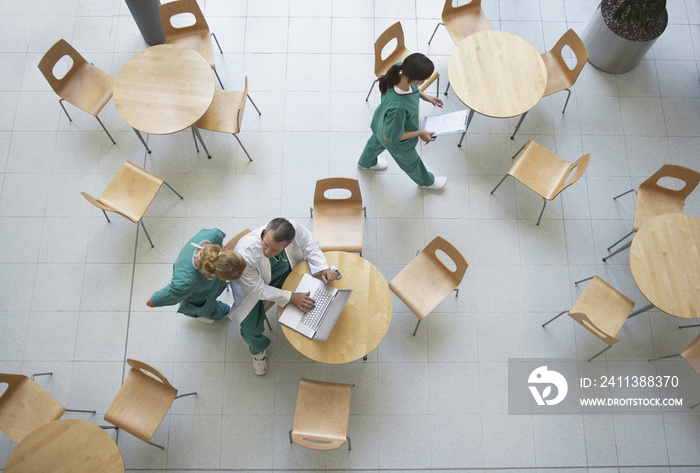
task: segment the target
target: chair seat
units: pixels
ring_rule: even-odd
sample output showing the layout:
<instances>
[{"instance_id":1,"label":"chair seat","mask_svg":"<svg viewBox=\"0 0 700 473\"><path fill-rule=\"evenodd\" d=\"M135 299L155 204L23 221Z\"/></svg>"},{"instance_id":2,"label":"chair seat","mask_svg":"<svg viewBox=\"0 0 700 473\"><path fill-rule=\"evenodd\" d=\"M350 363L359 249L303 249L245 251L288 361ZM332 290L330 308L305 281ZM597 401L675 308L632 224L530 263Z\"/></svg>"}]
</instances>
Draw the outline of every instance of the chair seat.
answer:
<instances>
[{"instance_id":1,"label":"chair seat","mask_svg":"<svg viewBox=\"0 0 700 473\"><path fill-rule=\"evenodd\" d=\"M302 379L299 388L292 432L292 438L294 442L305 447L320 450L336 449L346 441L348 428L351 393L351 385Z\"/></svg>"},{"instance_id":2,"label":"chair seat","mask_svg":"<svg viewBox=\"0 0 700 473\"><path fill-rule=\"evenodd\" d=\"M534 141L529 141L523 149L520 155L513 164L508 173L523 184L544 198L550 200L554 198L570 171L571 164Z\"/></svg>"},{"instance_id":3,"label":"chair seat","mask_svg":"<svg viewBox=\"0 0 700 473\"><path fill-rule=\"evenodd\" d=\"M568 70L568 66L563 61L560 57L550 51L541 55L547 71L547 84L543 96L547 96L552 94L557 93L570 87L575 83L575 79L572 80L571 76L566 74L564 70Z\"/></svg>"},{"instance_id":4,"label":"chair seat","mask_svg":"<svg viewBox=\"0 0 700 473\"><path fill-rule=\"evenodd\" d=\"M314 206L314 237L319 243L322 251L341 251L361 253L363 246L363 229L362 206L345 206L318 205Z\"/></svg>"},{"instance_id":5,"label":"chair seat","mask_svg":"<svg viewBox=\"0 0 700 473\"><path fill-rule=\"evenodd\" d=\"M148 442L154 434L178 393L176 389L159 382L139 370L132 370L117 394L104 417L106 421L130 433L143 441Z\"/></svg>"},{"instance_id":6,"label":"chair seat","mask_svg":"<svg viewBox=\"0 0 700 473\"><path fill-rule=\"evenodd\" d=\"M163 180L126 160L98 200L134 222L138 222L143 216L155 197L163 183Z\"/></svg>"},{"instance_id":7,"label":"chair seat","mask_svg":"<svg viewBox=\"0 0 700 473\"><path fill-rule=\"evenodd\" d=\"M620 340L615 338L634 306L634 302L625 296L599 277L595 276L578 298L570 310L569 315L583 326L610 346Z\"/></svg>"},{"instance_id":8,"label":"chair seat","mask_svg":"<svg viewBox=\"0 0 700 473\"><path fill-rule=\"evenodd\" d=\"M216 89L212 104L202 117L196 122L196 126L201 129L226 133L238 134L240 131L238 114L246 98L246 92L242 91L233 91Z\"/></svg>"},{"instance_id":9,"label":"chair seat","mask_svg":"<svg viewBox=\"0 0 700 473\"><path fill-rule=\"evenodd\" d=\"M26 376L0 373L0 383L4 382L8 383L8 387L0 398L0 428L13 442L18 443L38 427L58 419L65 413L66 409L39 385Z\"/></svg>"},{"instance_id":10,"label":"chair seat","mask_svg":"<svg viewBox=\"0 0 700 473\"><path fill-rule=\"evenodd\" d=\"M75 79L65 84L61 91L60 96L70 103L93 116L97 116L111 98L115 78L96 67L89 64L86 64L76 72Z\"/></svg>"}]
</instances>

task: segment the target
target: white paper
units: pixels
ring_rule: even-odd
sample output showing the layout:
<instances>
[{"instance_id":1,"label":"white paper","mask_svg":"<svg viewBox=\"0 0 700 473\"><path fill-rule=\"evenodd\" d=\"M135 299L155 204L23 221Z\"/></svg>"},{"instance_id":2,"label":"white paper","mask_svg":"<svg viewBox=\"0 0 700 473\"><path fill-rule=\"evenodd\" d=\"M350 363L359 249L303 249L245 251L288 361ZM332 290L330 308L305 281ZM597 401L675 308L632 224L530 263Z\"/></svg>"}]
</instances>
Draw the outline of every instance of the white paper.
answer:
<instances>
[{"instance_id":1,"label":"white paper","mask_svg":"<svg viewBox=\"0 0 700 473\"><path fill-rule=\"evenodd\" d=\"M467 126L467 110L464 110L456 112L426 117L425 116L423 129L429 131L433 132L433 136L457 133L461 133L465 131Z\"/></svg>"}]
</instances>

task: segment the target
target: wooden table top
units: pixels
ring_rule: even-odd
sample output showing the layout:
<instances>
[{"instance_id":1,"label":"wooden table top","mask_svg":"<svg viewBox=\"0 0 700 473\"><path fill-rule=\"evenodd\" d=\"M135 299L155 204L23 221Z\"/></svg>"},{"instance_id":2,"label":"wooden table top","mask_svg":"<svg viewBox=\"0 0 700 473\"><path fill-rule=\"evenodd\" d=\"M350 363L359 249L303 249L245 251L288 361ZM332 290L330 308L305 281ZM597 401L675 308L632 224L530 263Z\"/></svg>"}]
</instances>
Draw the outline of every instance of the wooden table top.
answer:
<instances>
[{"instance_id":1,"label":"wooden table top","mask_svg":"<svg viewBox=\"0 0 700 473\"><path fill-rule=\"evenodd\" d=\"M329 284L340 289L353 289L352 294L326 342L309 339L285 325L281 325L283 331L288 340L299 352L312 359L323 363L336 364L347 363L365 356L377 347L388 331L393 313L393 304L391 294L386 280L376 267L358 255L339 251L324 252L329 265L335 265L342 274L342 278ZM304 261L293 269L283 285L283 289L292 291L296 288L304 273L309 271L308 263ZM281 317L283 308L278 308Z\"/></svg>"},{"instance_id":2,"label":"wooden table top","mask_svg":"<svg viewBox=\"0 0 700 473\"><path fill-rule=\"evenodd\" d=\"M215 79L213 71L205 59L195 51L175 45L164 44L147 48L132 56L120 69L115 79L113 90L113 100L117 111L124 120L135 129L151 134L167 134L180 131L192 125L207 111L213 100L215 88Z\"/></svg>"},{"instance_id":3,"label":"wooden table top","mask_svg":"<svg viewBox=\"0 0 700 473\"><path fill-rule=\"evenodd\" d=\"M507 32L491 30L479 32L469 36L458 44L451 55L448 66L448 76L454 92L467 107L483 115L498 118L507 118L523 114L536 105L544 93L547 81L546 67L540 55L535 48L522 38Z\"/></svg>"},{"instance_id":4,"label":"wooden table top","mask_svg":"<svg viewBox=\"0 0 700 473\"><path fill-rule=\"evenodd\" d=\"M630 253L630 263L631 271L637 285L644 296L659 309L674 316L685 318L700 318L700 219L686 214L676 213L658 216L646 222L636 234L632 243Z\"/></svg>"},{"instance_id":5,"label":"wooden table top","mask_svg":"<svg viewBox=\"0 0 700 473\"><path fill-rule=\"evenodd\" d=\"M121 454L115 442L103 429L89 422L77 419L61 419L41 426L25 437L11 453L4 468L4 473L63 473L67 472L78 473L124 473L125 467Z\"/></svg>"}]
</instances>

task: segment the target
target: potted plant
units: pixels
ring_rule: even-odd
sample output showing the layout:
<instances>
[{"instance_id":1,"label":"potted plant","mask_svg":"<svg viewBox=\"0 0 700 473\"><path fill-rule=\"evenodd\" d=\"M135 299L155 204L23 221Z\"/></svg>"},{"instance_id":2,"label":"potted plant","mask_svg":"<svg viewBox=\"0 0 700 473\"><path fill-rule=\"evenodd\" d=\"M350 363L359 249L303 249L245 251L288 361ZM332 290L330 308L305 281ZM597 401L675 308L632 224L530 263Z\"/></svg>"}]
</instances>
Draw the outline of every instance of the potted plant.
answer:
<instances>
[{"instance_id":1,"label":"potted plant","mask_svg":"<svg viewBox=\"0 0 700 473\"><path fill-rule=\"evenodd\" d=\"M589 53L589 62L597 68L610 73L617 73L628 72L638 65L642 58L665 29L668 22L668 13L666 9L666 0L602 0L592 18L583 33L582 39Z\"/></svg>"}]
</instances>

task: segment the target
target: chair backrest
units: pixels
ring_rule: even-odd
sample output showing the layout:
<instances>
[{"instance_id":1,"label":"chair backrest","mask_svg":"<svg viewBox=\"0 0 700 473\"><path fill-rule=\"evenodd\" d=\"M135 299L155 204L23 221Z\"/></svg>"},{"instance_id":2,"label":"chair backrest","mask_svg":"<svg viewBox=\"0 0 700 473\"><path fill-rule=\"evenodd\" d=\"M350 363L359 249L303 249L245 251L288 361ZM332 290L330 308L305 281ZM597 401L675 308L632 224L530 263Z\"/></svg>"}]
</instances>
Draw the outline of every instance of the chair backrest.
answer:
<instances>
[{"instance_id":1,"label":"chair backrest","mask_svg":"<svg viewBox=\"0 0 700 473\"><path fill-rule=\"evenodd\" d=\"M700 334L681 352L681 355L696 372L700 375Z\"/></svg>"},{"instance_id":2,"label":"chair backrest","mask_svg":"<svg viewBox=\"0 0 700 473\"><path fill-rule=\"evenodd\" d=\"M401 60L407 55L408 51L405 46L404 31L399 20L383 32L377 39L374 44L375 54L375 75L379 78L387 73L389 68ZM382 53L387 44L394 39L397 40L396 48L382 60Z\"/></svg>"},{"instance_id":3,"label":"chair backrest","mask_svg":"<svg viewBox=\"0 0 700 473\"><path fill-rule=\"evenodd\" d=\"M348 178L334 177L334 178L317 179L314 196L314 208L321 206L332 206L357 207L358 212L361 212L362 206L362 200L359 183L356 179ZM343 198L327 198L325 194L328 190L343 189L350 191L350 196Z\"/></svg>"},{"instance_id":4,"label":"chair backrest","mask_svg":"<svg viewBox=\"0 0 700 473\"><path fill-rule=\"evenodd\" d=\"M177 0L164 3L159 6L159 11L166 42L170 43L174 39L180 36L195 34L209 34L209 28L202 12L196 0ZM189 13L193 15L195 19L195 23L191 25L175 27L172 23L172 17L185 13Z\"/></svg>"},{"instance_id":5,"label":"chair backrest","mask_svg":"<svg viewBox=\"0 0 700 473\"><path fill-rule=\"evenodd\" d=\"M481 7L481 0L472 0L468 3L455 7L453 5L453 0L446 0L442 12L442 21L453 39L456 43L470 35L478 32L492 30L493 28L484 13Z\"/></svg>"},{"instance_id":6,"label":"chair backrest","mask_svg":"<svg viewBox=\"0 0 700 473\"><path fill-rule=\"evenodd\" d=\"M438 236L429 243L422 252L436 264L444 270L446 275L454 282L455 287L460 284L468 267L468 263L461 253L450 243L442 237ZM454 271L451 270L438 258L437 253L438 249L442 251L454 262L456 267Z\"/></svg>"},{"instance_id":7,"label":"chair backrest","mask_svg":"<svg viewBox=\"0 0 700 473\"><path fill-rule=\"evenodd\" d=\"M140 372L152 378L156 382L160 382L164 385L170 388L175 389L169 382L165 376L158 370L152 366L144 362L129 358L127 360L127 364L132 367L132 369Z\"/></svg>"},{"instance_id":8,"label":"chair backrest","mask_svg":"<svg viewBox=\"0 0 700 473\"><path fill-rule=\"evenodd\" d=\"M76 50L64 39L60 39L46 52L39 62L38 67L56 94L70 102L70 99L64 96L65 88L69 86L76 77L80 69L89 65L80 53ZM60 79L56 77L53 70L55 66L64 56L70 57L72 61L72 65L66 74Z\"/></svg>"},{"instance_id":9,"label":"chair backrest","mask_svg":"<svg viewBox=\"0 0 700 473\"><path fill-rule=\"evenodd\" d=\"M336 449L346 442L348 428L351 390L351 385L304 379L301 379L298 394L292 433L293 442L310 449L321 450Z\"/></svg>"},{"instance_id":10,"label":"chair backrest","mask_svg":"<svg viewBox=\"0 0 700 473\"><path fill-rule=\"evenodd\" d=\"M247 228L237 234L229 240L226 243L223 248L225 249L234 250L236 245L242 237L246 235L252 231L248 228Z\"/></svg>"},{"instance_id":11,"label":"chair backrest","mask_svg":"<svg viewBox=\"0 0 700 473\"><path fill-rule=\"evenodd\" d=\"M18 443L36 428L58 419L64 414L65 408L40 386L25 375L0 373L0 383L7 383L8 386L0 398L0 430L16 443Z\"/></svg>"},{"instance_id":12,"label":"chair backrest","mask_svg":"<svg viewBox=\"0 0 700 473\"><path fill-rule=\"evenodd\" d=\"M657 171L639 186L639 192L653 192L661 195L666 198L676 200L684 201L697 186L700 182L700 173L692 169L677 165L669 164L665 164ZM676 190L659 185L658 182L662 177L669 177L678 179L686 183L682 189Z\"/></svg>"},{"instance_id":13,"label":"chair backrest","mask_svg":"<svg viewBox=\"0 0 700 473\"><path fill-rule=\"evenodd\" d=\"M634 306L634 302L619 292L598 276L594 277L576 301L570 310L569 315L580 324L607 344L612 345L620 341L616 336Z\"/></svg>"},{"instance_id":14,"label":"chair backrest","mask_svg":"<svg viewBox=\"0 0 700 473\"><path fill-rule=\"evenodd\" d=\"M581 178L586 170L590 160L590 154L586 154L573 163L570 164L566 173L554 195L557 195ZM569 177L568 181L562 182L567 178L565 177Z\"/></svg>"},{"instance_id":15,"label":"chair backrest","mask_svg":"<svg viewBox=\"0 0 700 473\"><path fill-rule=\"evenodd\" d=\"M546 67L548 76L548 86L544 93L545 96L566 89L575 83L583 68L587 62L589 55L584 43L573 29L569 29L557 42L551 50L543 54L542 57ZM576 63L571 69L563 56L563 50L564 46L569 46L575 55Z\"/></svg>"}]
</instances>

